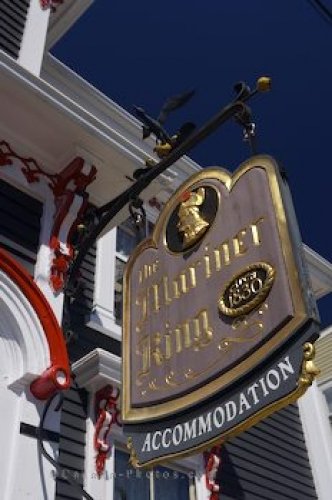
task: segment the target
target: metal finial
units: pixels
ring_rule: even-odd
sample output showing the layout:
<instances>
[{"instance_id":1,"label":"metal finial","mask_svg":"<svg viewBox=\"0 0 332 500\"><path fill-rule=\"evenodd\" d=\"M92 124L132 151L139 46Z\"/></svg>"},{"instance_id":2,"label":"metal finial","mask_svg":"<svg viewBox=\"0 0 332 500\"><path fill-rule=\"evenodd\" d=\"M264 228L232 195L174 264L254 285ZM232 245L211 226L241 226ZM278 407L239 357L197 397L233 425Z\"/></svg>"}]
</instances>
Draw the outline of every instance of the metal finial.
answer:
<instances>
[{"instance_id":1,"label":"metal finial","mask_svg":"<svg viewBox=\"0 0 332 500\"><path fill-rule=\"evenodd\" d=\"M263 77L258 78L256 85L258 92L266 92L270 91L272 86L272 82L271 78L266 76L261 76Z\"/></svg>"}]
</instances>

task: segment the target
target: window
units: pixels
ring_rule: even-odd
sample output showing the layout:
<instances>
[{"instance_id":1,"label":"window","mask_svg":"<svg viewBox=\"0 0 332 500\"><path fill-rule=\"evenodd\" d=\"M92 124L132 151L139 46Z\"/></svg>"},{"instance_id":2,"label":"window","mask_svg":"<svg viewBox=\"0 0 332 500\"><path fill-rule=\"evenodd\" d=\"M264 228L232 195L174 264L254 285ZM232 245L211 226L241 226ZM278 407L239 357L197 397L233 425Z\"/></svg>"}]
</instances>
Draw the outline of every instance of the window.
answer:
<instances>
[{"instance_id":1,"label":"window","mask_svg":"<svg viewBox=\"0 0 332 500\"><path fill-rule=\"evenodd\" d=\"M40 223L44 204L14 187L10 184L4 181L0 180L0 245L11 254L33 275L39 243L40 231Z\"/></svg>"},{"instance_id":2,"label":"window","mask_svg":"<svg viewBox=\"0 0 332 500\"><path fill-rule=\"evenodd\" d=\"M89 318L88 326L116 339L117 341L121 341L122 312L122 296L123 288L122 284L125 265L138 243L143 240L152 229L153 225L149 222L142 228L137 229L131 217L118 227L106 232L98 239L97 248L96 266L94 279L93 302L93 306Z\"/></svg>"},{"instance_id":3,"label":"window","mask_svg":"<svg viewBox=\"0 0 332 500\"><path fill-rule=\"evenodd\" d=\"M134 469L128 464L129 458L129 454L117 449L115 451L114 500L195 500L195 492L192 473L178 470L179 469L159 466L152 469Z\"/></svg>"},{"instance_id":4,"label":"window","mask_svg":"<svg viewBox=\"0 0 332 500\"><path fill-rule=\"evenodd\" d=\"M25 0L0 0L0 19L1 23L0 40L0 48L16 59L19 53L22 39L29 6L29 1Z\"/></svg>"},{"instance_id":5,"label":"window","mask_svg":"<svg viewBox=\"0 0 332 500\"><path fill-rule=\"evenodd\" d=\"M332 427L332 361L331 363L332 355L332 331L331 327L329 327L322 332L320 337L317 341L315 345L316 350L315 363L317 367L319 367L320 372L317 377L318 386L325 398L327 405L329 421Z\"/></svg>"},{"instance_id":6,"label":"window","mask_svg":"<svg viewBox=\"0 0 332 500\"><path fill-rule=\"evenodd\" d=\"M331 426L332 426L332 387L326 388L323 392L324 395L327 403L329 415L329 418Z\"/></svg>"},{"instance_id":7,"label":"window","mask_svg":"<svg viewBox=\"0 0 332 500\"><path fill-rule=\"evenodd\" d=\"M122 324L122 310L123 274L125 265L136 246L151 232L153 227L152 223L148 222L144 228L136 228L132 218L129 218L117 228L116 245L115 274L115 294L114 299L115 303L114 308L114 312L116 323L120 325Z\"/></svg>"}]
</instances>

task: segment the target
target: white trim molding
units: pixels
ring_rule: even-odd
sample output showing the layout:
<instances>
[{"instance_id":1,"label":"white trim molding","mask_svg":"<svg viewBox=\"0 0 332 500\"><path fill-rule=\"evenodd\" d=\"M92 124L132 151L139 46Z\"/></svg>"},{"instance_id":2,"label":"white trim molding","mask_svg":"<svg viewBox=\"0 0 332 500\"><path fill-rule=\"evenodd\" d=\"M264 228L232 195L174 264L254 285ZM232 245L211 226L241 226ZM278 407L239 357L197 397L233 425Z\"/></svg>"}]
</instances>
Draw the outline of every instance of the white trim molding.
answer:
<instances>
[{"instance_id":1,"label":"white trim molding","mask_svg":"<svg viewBox=\"0 0 332 500\"><path fill-rule=\"evenodd\" d=\"M0 271L0 331L1 373L0 385L10 386L16 389L18 385L23 387L30 383L42 373L50 366L50 353L44 330L36 313L26 297L15 283L2 271Z\"/></svg>"},{"instance_id":2,"label":"white trim molding","mask_svg":"<svg viewBox=\"0 0 332 500\"><path fill-rule=\"evenodd\" d=\"M112 447L106 462L105 472L98 478L96 471L95 461L96 453L94 449L95 421L95 394L98 390L107 385L114 387L121 387L121 359L113 354L99 348L92 351L74 363L72 368L79 386L84 388L90 392L90 396L87 423L86 446L85 480L84 485L89 494L95 498L113 500L114 478L114 444L113 427L111 437ZM114 429L119 430L115 424Z\"/></svg>"},{"instance_id":3,"label":"white trim molding","mask_svg":"<svg viewBox=\"0 0 332 500\"><path fill-rule=\"evenodd\" d=\"M121 330L115 322L114 307L114 293L115 271L116 237L116 228L107 232L98 239L97 246L94 293L93 310L89 318L88 326L97 330L118 340L121 340Z\"/></svg>"},{"instance_id":4,"label":"white trim molding","mask_svg":"<svg viewBox=\"0 0 332 500\"><path fill-rule=\"evenodd\" d=\"M29 389L30 383L50 366L50 352L44 330L35 310L17 285L10 278L6 273L0 271L0 376L1 428L0 432L2 452L0 456L0 483L1 499L6 500L17 498L54 498L55 490L55 485L53 477L54 469L44 458L39 456L37 440L19 433L21 422L35 426L39 424L40 419L41 405L32 395ZM56 412L51 421L46 424L48 429L58 431L60 414ZM47 443L46 447L51 456L55 457L57 445Z\"/></svg>"},{"instance_id":5,"label":"white trim molding","mask_svg":"<svg viewBox=\"0 0 332 500\"><path fill-rule=\"evenodd\" d=\"M49 49L59 41L64 35L90 6L95 0L65 0L56 10L50 17L49 27L47 37L46 49Z\"/></svg>"},{"instance_id":6,"label":"white trim molding","mask_svg":"<svg viewBox=\"0 0 332 500\"><path fill-rule=\"evenodd\" d=\"M303 243L304 254L306 262L308 267L310 279L314 295L317 301L332 291L332 266L330 262L329 262L308 246Z\"/></svg>"},{"instance_id":7,"label":"white trim molding","mask_svg":"<svg viewBox=\"0 0 332 500\"><path fill-rule=\"evenodd\" d=\"M73 371L76 376L76 380L79 386L84 388L90 392L94 392L108 384L120 386L121 382L121 359L117 356L109 352L99 348L97 348L92 351L74 363L72 366Z\"/></svg>"},{"instance_id":8,"label":"white trim molding","mask_svg":"<svg viewBox=\"0 0 332 500\"><path fill-rule=\"evenodd\" d=\"M302 398L301 397L298 403L310 462L317 494L319 500L330 500L332 489L332 434L328 414L327 404L323 394L315 382Z\"/></svg>"},{"instance_id":9,"label":"white trim molding","mask_svg":"<svg viewBox=\"0 0 332 500\"><path fill-rule=\"evenodd\" d=\"M49 10L43 10L41 7L40 0L31 0L29 8L20 51L18 59L18 63L29 71L37 76L39 76L44 55L45 45L50 12Z\"/></svg>"}]
</instances>

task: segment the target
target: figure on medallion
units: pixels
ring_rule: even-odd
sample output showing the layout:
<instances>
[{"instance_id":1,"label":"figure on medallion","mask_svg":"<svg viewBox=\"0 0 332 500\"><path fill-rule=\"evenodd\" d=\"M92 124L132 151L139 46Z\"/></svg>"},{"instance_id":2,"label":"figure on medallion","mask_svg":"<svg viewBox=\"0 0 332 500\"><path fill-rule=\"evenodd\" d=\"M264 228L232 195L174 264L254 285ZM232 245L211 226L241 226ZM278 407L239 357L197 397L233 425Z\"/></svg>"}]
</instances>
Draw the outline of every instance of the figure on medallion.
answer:
<instances>
[{"instance_id":1,"label":"figure on medallion","mask_svg":"<svg viewBox=\"0 0 332 500\"><path fill-rule=\"evenodd\" d=\"M187 192L183 193L182 197L183 201L180 205L178 212L179 221L177 225L179 231L183 233L183 248L185 249L191 246L199 240L206 231L210 224L204 219L200 213L200 207L203 203L205 199L205 189L201 186L197 191Z\"/></svg>"}]
</instances>

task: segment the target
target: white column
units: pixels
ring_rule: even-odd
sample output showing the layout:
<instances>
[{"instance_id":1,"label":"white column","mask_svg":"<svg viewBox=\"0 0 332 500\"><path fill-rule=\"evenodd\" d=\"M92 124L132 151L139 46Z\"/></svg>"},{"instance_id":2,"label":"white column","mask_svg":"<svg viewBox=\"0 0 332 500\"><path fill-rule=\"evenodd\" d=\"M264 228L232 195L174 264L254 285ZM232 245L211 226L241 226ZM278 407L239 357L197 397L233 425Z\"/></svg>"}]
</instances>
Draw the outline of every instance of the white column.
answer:
<instances>
[{"instance_id":1,"label":"white column","mask_svg":"<svg viewBox=\"0 0 332 500\"><path fill-rule=\"evenodd\" d=\"M50 195L48 187L44 187L44 198L43 213L41 223L40 243L35 267L34 278L36 283L42 291L52 308L59 323L61 323L63 312L63 293L55 294L50 283L50 270L53 257L53 252L50 247L50 231L52 227L56 208L55 207L53 195Z\"/></svg>"},{"instance_id":2,"label":"white column","mask_svg":"<svg viewBox=\"0 0 332 500\"><path fill-rule=\"evenodd\" d=\"M45 48L46 37L50 13L50 9L42 10L40 0L31 0L23 36L22 43L18 59L18 63L20 64L32 73L39 77Z\"/></svg>"},{"instance_id":3,"label":"white column","mask_svg":"<svg viewBox=\"0 0 332 500\"><path fill-rule=\"evenodd\" d=\"M196 494L197 500L209 500L210 496L210 493L206 487L206 483L205 468L203 455L200 455L200 463L196 469L195 472L195 478Z\"/></svg>"},{"instance_id":4,"label":"white column","mask_svg":"<svg viewBox=\"0 0 332 500\"><path fill-rule=\"evenodd\" d=\"M94 498L100 500L113 500L114 480L114 471L115 467L114 458L115 454L114 443L117 433L121 432L117 425L112 426L109 438L111 445L111 449L106 460L104 473L98 478L95 465L96 453L94 446L95 420L95 392L108 384L114 387L120 387L120 369L121 363L120 358L111 353L98 348L88 354L73 364L73 369L76 376L76 380L79 385L89 391L89 401L87 425L85 456L85 490Z\"/></svg>"},{"instance_id":5,"label":"white column","mask_svg":"<svg viewBox=\"0 0 332 500\"><path fill-rule=\"evenodd\" d=\"M328 414L327 404L323 395L315 382L308 390L304 396L298 402L307 447L316 489L319 500L330 500L332 489L332 434Z\"/></svg>"},{"instance_id":6,"label":"white column","mask_svg":"<svg viewBox=\"0 0 332 500\"><path fill-rule=\"evenodd\" d=\"M97 254L95 276L94 305L93 312L90 317L91 328L92 327L106 334L110 335L115 328L114 305L115 266L116 242L116 229L107 232L97 240Z\"/></svg>"},{"instance_id":7,"label":"white column","mask_svg":"<svg viewBox=\"0 0 332 500\"><path fill-rule=\"evenodd\" d=\"M0 477L0 487L2 498L9 499L9 494L11 490L12 482L12 478L16 467L15 456L16 444L20 436L18 435L19 423L19 419L20 399L17 395L6 388L0 387L1 408L1 427L0 432L2 453L0 455L0 468L1 472Z\"/></svg>"},{"instance_id":8,"label":"white column","mask_svg":"<svg viewBox=\"0 0 332 500\"><path fill-rule=\"evenodd\" d=\"M39 426L42 403L37 404L28 391L22 388L22 393L0 389L1 402L3 406L1 421L2 425L1 432L1 440L2 452L0 456L0 462L1 472L0 477L1 499L10 500L21 498L50 499L55 497L55 469L39 452L37 438L20 434L20 426L21 422L37 427ZM60 413L54 413L51 409L50 417L45 423L46 429L58 432L60 424L59 419ZM58 450L58 444L45 441L45 449L55 460Z\"/></svg>"}]
</instances>

